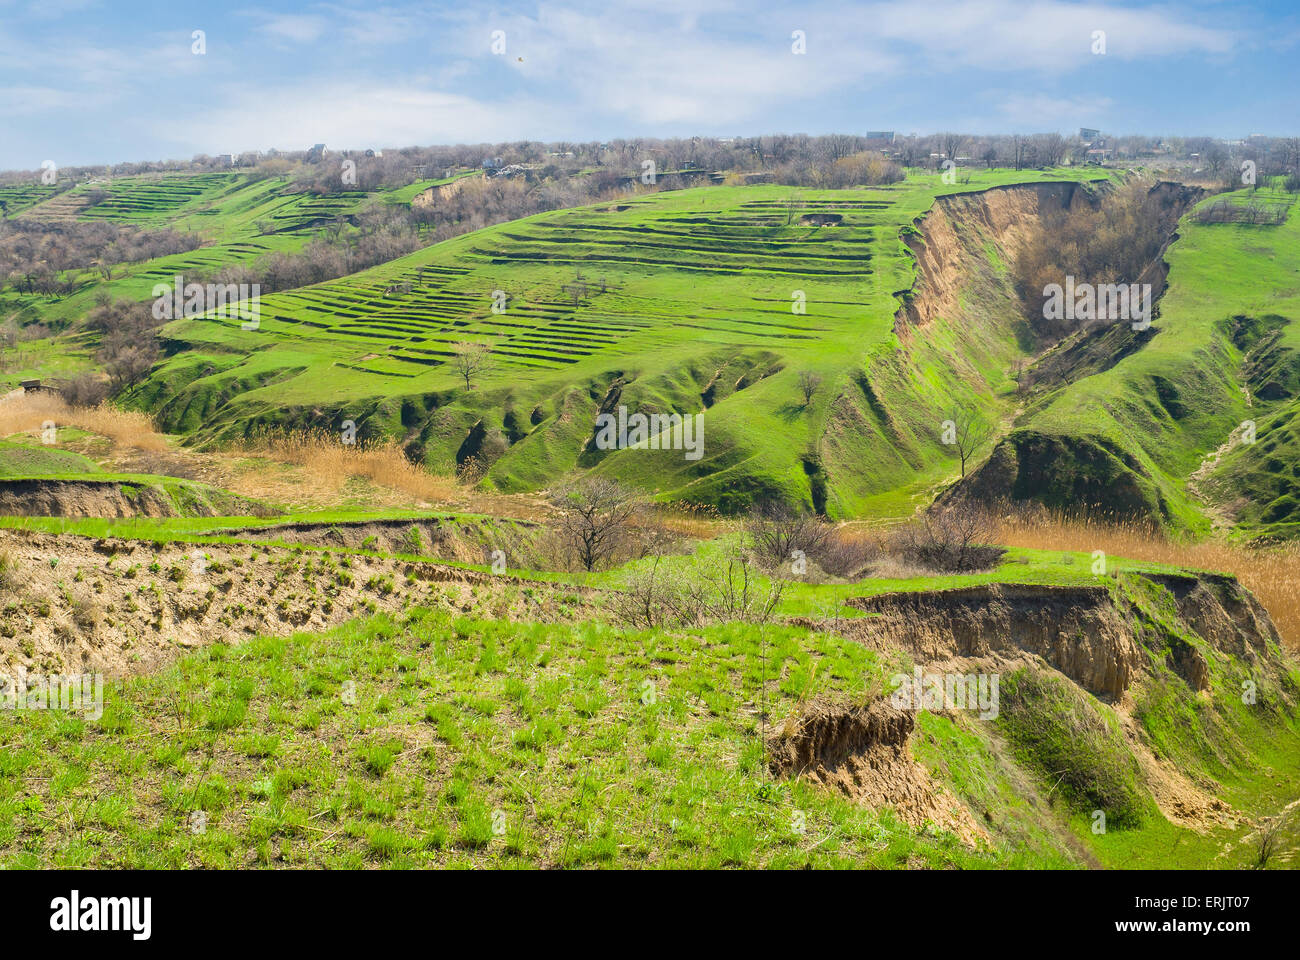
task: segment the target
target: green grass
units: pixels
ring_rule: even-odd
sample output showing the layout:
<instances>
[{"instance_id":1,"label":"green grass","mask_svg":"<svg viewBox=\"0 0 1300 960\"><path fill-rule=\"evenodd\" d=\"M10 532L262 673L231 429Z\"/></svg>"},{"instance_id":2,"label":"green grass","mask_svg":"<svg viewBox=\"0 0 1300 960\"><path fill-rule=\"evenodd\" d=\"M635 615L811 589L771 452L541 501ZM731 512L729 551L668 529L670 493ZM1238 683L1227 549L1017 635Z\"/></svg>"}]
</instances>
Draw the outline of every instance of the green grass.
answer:
<instances>
[{"instance_id":1,"label":"green grass","mask_svg":"<svg viewBox=\"0 0 1300 960\"><path fill-rule=\"evenodd\" d=\"M504 866L803 867L987 866L1038 862L1013 849L976 853L945 834L917 830L808 784L772 781L748 705L757 695L761 656L820 668L806 695L823 688L853 689L877 669L866 650L798 630L713 629L697 635L630 634L595 625L519 626L416 611L404 624L378 617L322 635L256 639L236 649L218 646L194 653L161 674L112 685L100 723L47 713L6 711L0 722L7 748L0 763L0 860L6 867L61 866ZM778 713L795 709L796 701L771 687ZM796 810L804 814L806 832L793 830Z\"/></svg>"},{"instance_id":2,"label":"green grass","mask_svg":"<svg viewBox=\"0 0 1300 960\"><path fill-rule=\"evenodd\" d=\"M45 475L66 475L79 477L84 474L100 473L98 465L86 457L51 446L36 446L4 441L0 441L0 480Z\"/></svg>"},{"instance_id":3,"label":"green grass","mask_svg":"<svg viewBox=\"0 0 1300 960\"><path fill-rule=\"evenodd\" d=\"M198 649L155 674L108 682L104 716L97 721L52 712L0 711L0 862L5 867L481 866L642 867L911 867L1244 866L1254 856L1244 828L1195 831L1171 824L1154 808L1110 706L1043 672L1004 671L997 719L919 713L910 748L935 781L962 801L990 839L975 849L932 827L916 828L805 781L774 780L768 771L762 734L812 701L860 704L886 691L887 678L912 667L903 653L882 654L834 634L787 626L734 624L684 630L632 631L581 619L551 624L479 619L436 589L427 609L353 622L325 634L303 633ZM1151 677L1133 687L1133 714L1154 754L1248 817L1274 811L1300 782L1294 720L1268 676L1231 657L1212 655L1211 695L1197 695L1166 666L1177 643L1205 644L1185 629L1167 590L1133 572L1168 573L1168 568L1110 558L1112 595L1130 602ZM985 583L1093 584L1088 554L1014 550L989 574L790 586L780 614L824 617L850 597L890 590L940 589ZM334 512L265 519L70 520L6 517L3 526L91 536L250 544L234 527L274 531L276 523L427 519L411 511ZM552 583L614 588L636 565L592 576L545 575ZM729 544L725 538L665 563L712 565ZM1258 708L1239 705L1235 693L1247 674L1260 681ZM504 580L494 590L530 592L535 585ZM1105 833L1091 832L1096 808L1108 815ZM257 548L323 549L275 542Z\"/></svg>"},{"instance_id":4,"label":"green grass","mask_svg":"<svg viewBox=\"0 0 1300 960\"><path fill-rule=\"evenodd\" d=\"M107 192L106 200L75 213L76 219L109 221L150 229L165 227L199 235L203 245L196 250L143 262L114 265L111 279L104 279L97 270L73 271L63 278L74 281L75 289L70 295L49 299L34 295L0 294L0 308L60 329L79 320L93 308L99 295L149 302L155 284L171 282L176 275L190 277L279 252L292 253L301 249L323 224L342 219L344 232L354 230L345 221L370 204L396 202L400 190L356 191L324 197L296 190L288 178L255 179L240 172L204 174L123 177L79 185L59 193L50 205L28 205L23 215L35 218L65 216L64 205L93 192ZM61 371L48 365L26 371L26 375L52 375ZM66 350L75 345L61 340L58 346Z\"/></svg>"},{"instance_id":5,"label":"green grass","mask_svg":"<svg viewBox=\"0 0 1300 960\"><path fill-rule=\"evenodd\" d=\"M1171 825L1151 806L1104 705L1026 670L1003 678L1002 715L993 723L920 712L911 748L937 781L967 804L990 838L975 849L932 827L916 828L806 781L774 780L768 771L756 703L768 702L773 724L813 700L858 704L882 691L889 675L908 665L832 635L790 627L730 625L687 631L626 631L591 622L559 624L506 623L456 615L437 607L360 620L326 633L260 638L196 650L155 675L108 682L102 719L31 710L0 712L0 863L7 867L399 867L456 866L882 868L907 867L1072 867L1099 861L1114 866L1237 866L1253 855L1241 829L1199 833ZM1237 767L1226 790L1242 811L1268 809L1273 778L1300 778L1290 726L1284 722L1252 740L1254 763ZM1109 812L1106 833L1091 833L1093 804Z\"/></svg>"},{"instance_id":6,"label":"green grass","mask_svg":"<svg viewBox=\"0 0 1300 960\"><path fill-rule=\"evenodd\" d=\"M897 344L892 328L899 292L913 285L914 262L899 236L943 194L1033 181L1082 180L1097 173L981 171L957 188L926 175L886 188L826 192L773 186L695 188L545 214L476 231L354 276L264 298L261 329L251 332L213 318L177 321L166 336L185 346L129 398L133 404L156 412L164 428L206 443L239 436L254 425L333 428L351 418L366 436L412 436L430 467L445 471L484 445L504 448L487 481L505 491L536 488L576 468L593 468L657 491L659 496L741 509L773 492L808 501L823 498L832 516L878 507L903 512L917 494L948 476L954 463L933 437L954 390L950 354L977 344L978 337L956 326L934 331L921 380L898 392L870 396L873 363ZM705 413L705 458L693 463L676 451L580 452L611 385L632 409ZM457 342L490 344L495 365L468 394L447 362ZM821 374L824 385L812 404L803 404L796 381L804 368ZM1005 349L978 354L981 375L1002 382ZM804 226L797 217L818 212L842 216L836 227ZM492 313L494 289L511 297L503 313ZM790 311L796 289L806 295L807 313ZM587 291L576 303L570 293L580 272ZM787 200L803 204L789 224ZM895 432L878 420L884 403Z\"/></svg>"},{"instance_id":7,"label":"green grass","mask_svg":"<svg viewBox=\"0 0 1300 960\"><path fill-rule=\"evenodd\" d=\"M1177 240L1167 251L1169 289L1161 300L1154 339L1103 372L1074 381L1020 421L1017 428L1051 437L1101 437L1136 459L1140 474L1122 470L1166 503L1170 524L1205 532L1209 525L1186 493L1184 480L1247 419L1257 420L1259 444L1239 448L1223 459L1216 482L1209 485L1219 501L1253 500L1242 519L1255 523L1299 520L1289 504L1270 512L1269 505L1294 492L1294 466L1299 460L1294 420L1299 410L1293 375L1287 387L1300 330L1289 322L1300 315L1300 289L1294 280L1300 267L1300 215L1292 195L1260 188L1258 198L1290 203L1290 216L1283 225L1201 224L1190 214L1179 224ZM1278 330L1272 355L1259 371L1251 352L1260 342L1260 327ZM1252 191L1239 191L1228 198L1245 201ZM1222 195L1201 203L1220 202ZM1265 389L1274 380L1278 390Z\"/></svg>"},{"instance_id":8,"label":"green grass","mask_svg":"<svg viewBox=\"0 0 1300 960\"><path fill-rule=\"evenodd\" d=\"M114 488L129 500L137 502L143 493L147 493L170 505L180 517L231 515L238 511L275 514L275 508L202 482L152 474L108 473L100 470L86 458L68 453L60 458L42 457L30 447L16 446L12 470L0 469L0 484L30 481L79 484L90 490L102 488L109 492ZM86 523L85 529L111 529L117 521L95 517L80 521L54 517L0 517L0 524L29 529L62 529L64 524ZM0 457L6 453L0 448Z\"/></svg>"},{"instance_id":9,"label":"green grass","mask_svg":"<svg viewBox=\"0 0 1300 960\"><path fill-rule=\"evenodd\" d=\"M1022 669L1001 677L1001 700L998 724L1020 759L1062 794L1073 808L1090 813L1099 811L1111 827L1137 827L1159 813L1140 779L1140 771L1113 718L1099 703L1068 681L1043 671Z\"/></svg>"}]
</instances>

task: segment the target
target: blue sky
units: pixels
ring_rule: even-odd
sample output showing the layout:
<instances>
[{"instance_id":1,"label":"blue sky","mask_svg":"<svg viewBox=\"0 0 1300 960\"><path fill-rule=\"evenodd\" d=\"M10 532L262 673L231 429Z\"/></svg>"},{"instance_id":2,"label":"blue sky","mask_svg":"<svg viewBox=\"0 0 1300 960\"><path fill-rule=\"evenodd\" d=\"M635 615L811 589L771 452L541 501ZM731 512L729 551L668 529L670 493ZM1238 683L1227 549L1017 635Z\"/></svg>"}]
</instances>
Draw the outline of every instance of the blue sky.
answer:
<instances>
[{"instance_id":1,"label":"blue sky","mask_svg":"<svg viewBox=\"0 0 1300 960\"><path fill-rule=\"evenodd\" d=\"M32 169L48 158L62 166L270 148L302 149L319 140L337 148L510 140L609 139L614 137L860 131L1070 132L1083 124L1121 133L1243 136L1253 133L1300 135L1300 7L1291 2L1080 3L1057 0L892 0L877 2L806 0L786 5L723 0L561 0L519 3L278 3L268 4L69 0L0 0L0 169ZM796 29L806 37L806 54L791 52ZM1105 54L1093 53L1094 31L1105 31ZM195 30L205 33L206 54L193 53ZM492 35L504 31L505 53L492 52Z\"/></svg>"}]
</instances>

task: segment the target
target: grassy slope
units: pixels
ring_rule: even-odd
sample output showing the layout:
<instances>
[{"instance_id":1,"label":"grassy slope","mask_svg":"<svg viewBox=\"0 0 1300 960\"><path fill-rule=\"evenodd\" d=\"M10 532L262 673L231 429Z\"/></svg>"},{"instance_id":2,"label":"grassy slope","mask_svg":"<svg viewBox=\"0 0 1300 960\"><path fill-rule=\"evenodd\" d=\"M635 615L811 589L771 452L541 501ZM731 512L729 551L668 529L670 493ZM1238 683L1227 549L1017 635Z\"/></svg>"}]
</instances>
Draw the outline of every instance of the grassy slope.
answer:
<instances>
[{"instance_id":1,"label":"grassy slope","mask_svg":"<svg viewBox=\"0 0 1300 960\"><path fill-rule=\"evenodd\" d=\"M92 309L99 294L141 301L151 300L154 284L171 282L175 276L211 272L223 266L251 261L272 252L295 252L310 240L317 226L331 219L353 215L372 202L401 202L409 189L367 193L359 191L324 197L293 191L287 177L256 180L238 172L198 176L122 177L105 183L83 184L59 194L53 203L61 203L93 191L108 191L108 199L79 213L78 218L129 224L147 229L166 228L199 234L204 245L193 251L115 267L111 280L104 280L95 270L76 274L77 288L71 295L53 299L9 293L0 296L0 307L29 319L60 325L80 318ZM24 215L39 219L48 207L40 204L24 208Z\"/></svg>"},{"instance_id":2,"label":"grassy slope","mask_svg":"<svg viewBox=\"0 0 1300 960\"><path fill-rule=\"evenodd\" d=\"M1187 497L1183 483L1207 455L1226 442L1242 421L1270 409L1265 401L1248 408L1243 392L1242 351L1233 343L1231 317L1277 315L1294 318L1300 306L1300 216L1295 205L1285 225L1199 224L1188 216L1179 226L1179 238L1167 252L1169 287L1161 303L1156 336L1142 348L1105 371L1077 381L1055 395L1044 409L1032 410L1016 426L1051 436L1102 436L1134 456L1170 507L1172 524L1203 530L1209 526ZM1286 327L1285 344L1292 345L1300 332Z\"/></svg>"},{"instance_id":3,"label":"grassy slope","mask_svg":"<svg viewBox=\"0 0 1300 960\"><path fill-rule=\"evenodd\" d=\"M887 677L908 668L832 635L791 628L718 627L686 632L627 632L592 623L532 625L459 617L443 606L398 619L363 620L323 635L303 634L202 649L157 675L109 683L102 720L29 710L0 715L0 862L7 866L464 866L469 865L871 867L1080 866L1093 856L1113 866L1236 866L1250 862L1242 831L1195 832L1169 824L1146 804L1140 824L1092 836L1086 808L1095 800L1056 802L1044 762L1081 749L1076 726L1054 722L1048 739L995 729L962 716L920 715L912 749L937 779L984 816L994 842L978 852L940 831L914 828L807 782L774 781L767 771L757 704L765 701L775 722L813 698L857 703L884 689ZM1295 758L1281 749L1296 733L1289 725L1243 719L1235 731L1248 744L1217 777L1240 811L1264 812L1300 780ZM1084 788L1106 783L1104 755L1078 769ZM1180 746L1196 747L1194 729L1176 735ZM1162 718L1184 723L1166 706Z\"/></svg>"},{"instance_id":4,"label":"grassy slope","mask_svg":"<svg viewBox=\"0 0 1300 960\"><path fill-rule=\"evenodd\" d=\"M990 171L959 187L925 176L888 188L823 192L772 186L702 188L541 215L481 230L352 277L265 299L261 329L251 333L217 320L189 320L170 325L165 332L180 349L132 399L159 412L165 427L210 441L270 424L333 427L351 418L369 435L395 435L416 444L434 468L451 466L474 425L518 441L495 463L488 480L506 491L537 487L600 457L580 454L599 404L615 385L631 410L697 412L711 383L704 459L690 463L677 451L622 451L606 456L599 469L675 497L741 508L762 492L812 500L822 440L829 432L843 438L844 425L831 422L834 400L852 387L875 353L892 351L896 292L911 287L914 267L899 235L942 194L1043 179L1084 178L1090 174ZM826 507L833 515L853 512L904 483L918 488L944 477L952 465L931 443L918 462L900 462L887 451L892 438L878 431L834 452L843 468L830 478ZM909 387L927 409L948 400L943 374L961 340L936 330L936 353L919 363L922 381ZM490 342L498 363L468 394L445 363L456 341ZM817 398L805 407L796 383L802 369L824 378ZM796 220L809 213L839 213L844 223L835 227L802 226ZM564 290L582 271L589 295L575 307ZM513 298L504 315L490 312L494 289ZM791 313L794 291L807 296L807 314ZM385 294L397 281L414 284L410 294ZM791 197L801 204L790 226L785 204ZM1002 380L992 361L983 374Z\"/></svg>"},{"instance_id":5,"label":"grassy slope","mask_svg":"<svg viewBox=\"0 0 1300 960\"><path fill-rule=\"evenodd\" d=\"M62 474L90 474L99 472L98 466L89 458L56 448L0 441L0 479Z\"/></svg>"},{"instance_id":6,"label":"grassy slope","mask_svg":"<svg viewBox=\"0 0 1300 960\"><path fill-rule=\"evenodd\" d=\"M760 671L758 633L723 629L699 637L627 636L598 626L528 628L431 614L400 628L385 620L358 623L326 637L300 636L205 651L162 675L115 692L101 727L34 714L0 721L23 742L5 751L0 841L7 866L44 863L226 866L262 863L345 866L519 863L717 866L762 862L773 866L981 862L947 838L916 837L892 820L806 786L774 785L766 773L747 704ZM807 665L818 659L823 679L858 677L869 665L866 652L816 642L805 651L788 631L767 640ZM86 828L77 835L37 828L38 814L64 809ZM29 798L16 775L39 776L38 768L54 774L47 795ZM209 817L206 832L192 834L189 815L200 809ZM806 812L809 835L790 829L795 809ZM646 679L660 689L655 704L641 702ZM345 680L356 684L355 707L341 697ZM788 707L802 690L794 683L780 699ZM493 835L493 812L500 810L506 832Z\"/></svg>"}]
</instances>

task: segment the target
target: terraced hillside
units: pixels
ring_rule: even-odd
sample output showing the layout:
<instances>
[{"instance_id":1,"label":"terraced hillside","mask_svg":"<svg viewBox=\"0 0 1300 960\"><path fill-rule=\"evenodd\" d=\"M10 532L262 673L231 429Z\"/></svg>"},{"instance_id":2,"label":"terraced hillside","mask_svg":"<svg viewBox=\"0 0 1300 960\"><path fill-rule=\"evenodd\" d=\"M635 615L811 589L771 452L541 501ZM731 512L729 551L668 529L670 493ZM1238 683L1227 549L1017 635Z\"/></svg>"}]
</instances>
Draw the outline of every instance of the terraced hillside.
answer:
<instances>
[{"instance_id":1,"label":"terraced hillside","mask_svg":"<svg viewBox=\"0 0 1300 960\"><path fill-rule=\"evenodd\" d=\"M111 276L106 278L97 271L85 271L71 277L77 287L71 295L52 300L34 295L0 297L0 305L30 321L62 326L85 316L102 296L148 301L154 285L180 275L193 278L224 267L253 261L269 253L298 251L321 229L329 224L348 224L363 208L376 203L410 203L408 193L443 181L423 181L398 190L350 191L322 196L301 190L287 177L256 178L236 172L196 175L147 175L94 180L71 187L30 185L0 187L0 201L9 203L9 216L49 222L104 221L151 229L165 227L196 234L203 239L200 249L139 263L112 265Z\"/></svg>"},{"instance_id":2,"label":"terraced hillside","mask_svg":"<svg viewBox=\"0 0 1300 960\"><path fill-rule=\"evenodd\" d=\"M55 186L36 183L18 183L16 184L0 184L0 215L7 218L16 216L53 197L58 191Z\"/></svg>"},{"instance_id":3,"label":"terraced hillside","mask_svg":"<svg viewBox=\"0 0 1300 960\"><path fill-rule=\"evenodd\" d=\"M840 516L880 508L905 511L954 470L953 452L938 442L945 409L955 402L978 417L997 418L1012 386L1006 375L1019 347L1002 253L1015 241L1015 217L1072 202L1095 172L1049 173L992 171L950 187L929 176L878 189L819 191L773 186L699 188L536 216L475 232L349 278L264 298L260 330L208 318L176 322L164 330L171 356L130 399L157 414L163 429L214 442L280 426L336 428L352 419L364 435L400 437L413 455L442 470L475 456L492 464L487 481L504 490L537 488L577 468L593 468L658 490L661 495L742 510L760 496L781 496ZM950 312L921 338L910 338L898 310L916 282L914 255L904 242L942 194L1002 195L1004 186L1028 198L1023 209L959 228L987 298L970 310ZM632 411L705 415L704 457L688 461L680 450L596 450L591 441L596 413L623 405ZM494 366L467 390L450 362L462 341L489 346ZM821 379L809 402L799 390L803 373Z\"/></svg>"}]
</instances>

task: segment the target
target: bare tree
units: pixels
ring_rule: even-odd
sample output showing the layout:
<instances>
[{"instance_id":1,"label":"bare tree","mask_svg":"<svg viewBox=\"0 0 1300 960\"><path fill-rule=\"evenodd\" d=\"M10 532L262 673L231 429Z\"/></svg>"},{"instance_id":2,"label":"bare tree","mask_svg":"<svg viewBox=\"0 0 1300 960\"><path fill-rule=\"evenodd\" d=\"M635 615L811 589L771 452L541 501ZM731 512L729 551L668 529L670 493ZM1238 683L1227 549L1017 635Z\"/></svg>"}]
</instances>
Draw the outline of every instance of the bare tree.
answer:
<instances>
[{"instance_id":1,"label":"bare tree","mask_svg":"<svg viewBox=\"0 0 1300 960\"><path fill-rule=\"evenodd\" d=\"M1274 858L1283 848L1285 835L1284 830L1288 820L1288 813L1284 809L1282 813L1266 821L1257 834L1257 843L1255 869L1266 869Z\"/></svg>"},{"instance_id":2,"label":"bare tree","mask_svg":"<svg viewBox=\"0 0 1300 960\"><path fill-rule=\"evenodd\" d=\"M579 273L579 279L571 284L563 286L563 290L569 296L575 308L580 306L583 299L588 296L588 287L586 282L582 280Z\"/></svg>"},{"instance_id":3,"label":"bare tree","mask_svg":"<svg viewBox=\"0 0 1300 960\"><path fill-rule=\"evenodd\" d=\"M0 369L4 369L6 365L6 356L8 351L15 348L20 338L20 329L14 319L16 313L0 325Z\"/></svg>"},{"instance_id":4,"label":"bare tree","mask_svg":"<svg viewBox=\"0 0 1300 960\"><path fill-rule=\"evenodd\" d=\"M773 572L763 583L764 576L752 565L743 548L730 550L724 563L703 567L697 576L688 581L679 599L683 611L682 620L688 623L711 622L741 622L763 624L771 620L780 603L787 582Z\"/></svg>"},{"instance_id":5,"label":"bare tree","mask_svg":"<svg viewBox=\"0 0 1300 960\"><path fill-rule=\"evenodd\" d=\"M1067 145L1066 141L1059 133L1049 133L1037 137L1037 143L1046 166L1059 166L1064 157Z\"/></svg>"},{"instance_id":6,"label":"bare tree","mask_svg":"<svg viewBox=\"0 0 1300 960\"><path fill-rule=\"evenodd\" d=\"M942 439L945 444L955 447L961 463L961 477L965 477L968 460L973 456L989 437L990 431L989 425L965 415L961 409L955 406L949 409L947 419L943 425L943 434Z\"/></svg>"},{"instance_id":7,"label":"bare tree","mask_svg":"<svg viewBox=\"0 0 1300 960\"><path fill-rule=\"evenodd\" d=\"M816 393L821 384L822 380L821 376L815 372L804 370L799 375L799 388L804 398L805 407L809 404Z\"/></svg>"},{"instance_id":8,"label":"bare tree","mask_svg":"<svg viewBox=\"0 0 1300 960\"><path fill-rule=\"evenodd\" d=\"M472 388L472 380L490 366L491 359L489 346L485 344L472 342L461 342L456 344L454 348L453 367L464 380L467 391Z\"/></svg>"},{"instance_id":9,"label":"bare tree","mask_svg":"<svg viewBox=\"0 0 1300 960\"><path fill-rule=\"evenodd\" d=\"M773 568L794 559L796 551L808 556L817 554L832 528L810 513L795 511L782 501L763 503L749 519L746 525L754 546L755 552L762 563Z\"/></svg>"},{"instance_id":10,"label":"bare tree","mask_svg":"<svg viewBox=\"0 0 1300 960\"><path fill-rule=\"evenodd\" d=\"M965 142L965 138L959 134L952 132L947 132L939 135L940 146L945 158L949 160L956 161L957 152Z\"/></svg>"},{"instance_id":11,"label":"bare tree","mask_svg":"<svg viewBox=\"0 0 1300 960\"><path fill-rule=\"evenodd\" d=\"M943 572L967 572L986 568L996 563L1004 551L1000 548L986 545L992 534L988 518L980 506L968 499L961 499L947 506L933 508L922 517L898 530L890 542L889 549L910 563Z\"/></svg>"},{"instance_id":12,"label":"bare tree","mask_svg":"<svg viewBox=\"0 0 1300 960\"><path fill-rule=\"evenodd\" d=\"M642 507L642 500L638 495L614 481L598 477L588 477L554 492L550 499L559 512L557 531L563 541L573 552L585 570L590 571L614 552L627 536L629 522Z\"/></svg>"},{"instance_id":13,"label":"bare tree","mask_svg":"<svg viewBox=\"0 0 1300 960\"><path fill-rule=\"evenodd\" d=\"M106 353L101 350L101 361L108 376L112 392L117 393L143 380L151 369L157 358L156 344L151 340L138 345L123 346Z\"/></svg>"}]
</instances>

